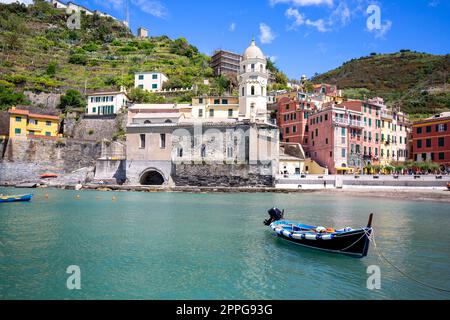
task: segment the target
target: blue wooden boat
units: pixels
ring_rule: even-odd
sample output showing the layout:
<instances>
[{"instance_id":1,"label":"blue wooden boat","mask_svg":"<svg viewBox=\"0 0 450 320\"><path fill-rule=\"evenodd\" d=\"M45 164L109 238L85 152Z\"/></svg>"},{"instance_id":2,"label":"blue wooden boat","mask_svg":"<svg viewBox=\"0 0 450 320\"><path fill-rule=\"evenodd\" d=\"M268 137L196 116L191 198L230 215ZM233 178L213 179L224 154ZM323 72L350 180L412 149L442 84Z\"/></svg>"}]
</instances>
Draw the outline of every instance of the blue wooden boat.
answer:
<instances>
[{"instance_id":1,"label":"blue wooden boat","mask_svg":"<svg viewBox=\"0 0 450 320\"><path fill-rule=\"evenodd\" d=\"M271 230L280 238L301 246L333 253L337 253L359 258L366 257L368 253L371 235L373 231L372 224L373 214L370 215L367 227L357 229L347 228L337 230L330 228L320 227L307 225L292 221L284 220L284 211L274 208L268 211L270 218L264 221L265 225L270 226Z\"/></svg>"},{"instance_id":2,"label":"blue wooden boat","mask_svg":"<svg viewBox=\"0 0 450 320\"><path fill-rule=\"evenodd\" d=\"M31 200L33 195L32 194L29 194L25 195L10 195L12 196L4 195L0 196L0 203L5 202L20 202L29 201Z\"/></svg>"}]
</instances>

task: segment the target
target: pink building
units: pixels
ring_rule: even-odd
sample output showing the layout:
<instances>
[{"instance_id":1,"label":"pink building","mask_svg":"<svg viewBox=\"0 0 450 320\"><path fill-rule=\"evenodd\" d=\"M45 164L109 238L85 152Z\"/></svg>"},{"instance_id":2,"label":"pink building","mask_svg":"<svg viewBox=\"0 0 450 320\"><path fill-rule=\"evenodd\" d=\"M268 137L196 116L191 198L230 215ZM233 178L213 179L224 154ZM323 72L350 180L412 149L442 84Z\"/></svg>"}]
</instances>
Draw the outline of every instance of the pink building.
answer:
<instances>
[{"instance_id":1,"label":"pink building","mask_svg":"<svg viewBox=\"0 0 450 320\"><path fill-rule=\"evenodd\" d=\"M351 172L360 171L368 164L372 164L377 163L380 151L381 123L380 117L382 105L380 100L372 100L370 101L346 101L339 105L333 104L325 105L322 110L312 113L309 118L310 137L309 142L309 150L312 159L316 161L321 165L328 168L331 174L347 173Z\"/></svg>"}]
</instances>

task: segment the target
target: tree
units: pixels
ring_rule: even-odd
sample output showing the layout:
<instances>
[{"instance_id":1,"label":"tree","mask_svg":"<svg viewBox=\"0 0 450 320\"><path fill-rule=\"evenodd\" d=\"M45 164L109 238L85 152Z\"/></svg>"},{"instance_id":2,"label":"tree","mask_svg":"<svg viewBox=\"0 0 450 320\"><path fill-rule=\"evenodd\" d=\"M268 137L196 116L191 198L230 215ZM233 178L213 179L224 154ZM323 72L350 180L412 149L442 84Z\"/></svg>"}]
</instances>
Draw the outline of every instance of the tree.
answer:
<instances>
[{"instance_id":1,"label":"tree","mask_svg":"<svg viewBox=\"0 0 450 320\"><path fill-rule=\"evenodd\" d=\"M86 102L86 101L79 91L70 89L68 90L67 90L65 95L62 95L60 99L60 103L59 107L63 110L65 110L69 107L76 108L85 108L87 103Z\"/></svg>"},{"instance_id":2,"label":"tree","mask_svg":"<svg viewBox=\"0 0 450 320\"><path fill-rule=\"evenodd\" d=\"M13 91L13 89L1 84L0 85L0 109L5 109L11 106L28 103L27 99L23 93L17 93Z\"/></svg>"},{"instance_id":3,"label":"tree","mask_svg":"<svg viewBox=\"0 0 450 320\"><path fill-rule=\"evenodd\" d=\"M165 101L163 97L154 93L149 92L144 90L140 88L132 88L128 94L131 100L135 103L164 103Z\"/></svg>"}]
</instances>

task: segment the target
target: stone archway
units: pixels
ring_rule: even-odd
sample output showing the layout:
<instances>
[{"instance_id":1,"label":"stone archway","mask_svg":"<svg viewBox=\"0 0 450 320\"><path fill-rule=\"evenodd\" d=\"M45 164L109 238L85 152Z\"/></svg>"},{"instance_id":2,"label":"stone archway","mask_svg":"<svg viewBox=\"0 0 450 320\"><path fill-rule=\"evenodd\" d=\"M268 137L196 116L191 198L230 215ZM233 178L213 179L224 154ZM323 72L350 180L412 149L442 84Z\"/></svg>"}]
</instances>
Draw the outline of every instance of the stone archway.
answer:
<instances>
[{"instance_id":1,"label":"stone archway","mask_svg":"<svg viewBox=\"0 0 450 320\"><path fill-rule=\"evenodd\" d=\"M156 169L148 169L141 174L140 179L139 181L141 185L146 186L159 186L163 185L166 181L163 174L158 170Z\"/></svg>"}]
</instances>

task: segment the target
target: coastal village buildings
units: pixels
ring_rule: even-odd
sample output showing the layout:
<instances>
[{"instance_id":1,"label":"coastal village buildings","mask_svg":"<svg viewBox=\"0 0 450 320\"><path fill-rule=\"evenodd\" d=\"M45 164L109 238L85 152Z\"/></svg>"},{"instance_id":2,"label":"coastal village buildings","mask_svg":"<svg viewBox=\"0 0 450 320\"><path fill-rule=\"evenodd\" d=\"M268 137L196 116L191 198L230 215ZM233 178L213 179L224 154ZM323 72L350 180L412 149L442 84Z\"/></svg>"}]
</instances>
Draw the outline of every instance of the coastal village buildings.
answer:
<instances>
[{"instance_id":1,"label":"coastal village buildings","mask_svg":"<svg viewBox=\"0 0 450 320\"><path fill-rule=\"evenodd\" d=\"M139 27L137 31L137 37L143 39L148 38L148 30L146 28L140 27Z\"/></svg>"},{"instance_id":2,"label":"coastal village buildings","mask_svg":"<svg viewBox=\"0 0 450 320\"><path fill-rule=\"evenodd\" d=\"M168 77L164 74L159 72L142 72L140 73L136 73L135 76L135 87L138 88L151 92L158 92L162 91L164 83L168 81Z\"/></svg>"},{"instance_id":3,"label":"coastal village buildings","mask_svg":"<svg viewBox=\"0 0 450 320\"><path fill-rule=\"evenodd\" d=\"M123 87L118 91L110 91L92 92L87 95L87 106L85 112L85 116L107 116L116 115L126 108L130 100L125 89Z\"/></svg>"},{"instance_id":4,"label":"coastal village buildings","mask_svg":"<svg viewBox=\"0 0 450 320\"><path fill-rule=\"evenodd\" d=\"M272 185L274 177L278 172L279 132L276 126L268 122L267 99L267 87L268 73L266 67L266 58L254 42L246 49L239 67L239 97L199 97L194 99L192 105L135 105L129 108L127 131L127 147L126 174L129 184L136 185L172 184L181 185Z\"/></svg>"},{"instance_id":5,"label":"coastal village buildings","mask_svg":"<svg viewBox=\"0 0 450 320\"><path fill-rule=\"evenodd\" d=\"M34 138L43 138L50 139L58 137L59 127L59 122L60 118L57 116L32 113L27 110L18 109L14 107L9 110L10 119L9 136L16 138L22 138L26 139L27 137Z\"/></svg>"},{"instance_id":6,"label":"coastal village buildings","mask_svg":"<svg viewBox=\"0 0 450 320\"><path fill-rule=\"evenodd\" d=\"M215 75L218 76L228 74L228 75L237 76L239 72L240 67L240 63L242 60L242 55L233 52L222 50L218 50L214 52L214 53L211 59L210 65L213 70Z\"/></svg>"},{"instance_id":7,"label":"coastal village buildings","mask_svg":"<svg viewBox=\"0 0 450 320\"><path fill-rule=\"evenodd\" d=\"M408 119L404 113L385 109L381 110L381 141L380 164L384 166L392 164L392 162L405 162L408 158L409 151L408 150L408 137L410 133L410 125Z\"/></svg>"},{"instance_id":8,"label":"coastal village buildings","mask_svg":"<svg viewBox=\"0 0 450 320\"><path fill-rule=\"evenodd\" d=\"M446 166L450 166L450 112L444 112L442 114L414 123L412 127L412 154L413 160L419 162L428 161L432 161Z\"/></svg>"}]
</instances>

